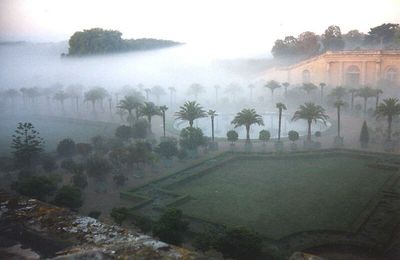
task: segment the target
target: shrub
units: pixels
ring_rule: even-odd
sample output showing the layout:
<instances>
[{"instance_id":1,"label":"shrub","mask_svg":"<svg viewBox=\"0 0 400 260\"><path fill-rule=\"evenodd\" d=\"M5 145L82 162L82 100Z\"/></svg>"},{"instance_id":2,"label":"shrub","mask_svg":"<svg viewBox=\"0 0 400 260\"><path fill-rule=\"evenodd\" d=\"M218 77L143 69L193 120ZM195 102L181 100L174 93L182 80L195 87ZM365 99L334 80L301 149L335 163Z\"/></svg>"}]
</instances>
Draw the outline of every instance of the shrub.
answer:
<instances>
[{"instance_id":1,"label":"shrub","mask_svg":"<svg viewBox=\"0 0 400 260\"><path fill-rule=\"evenodd\" d=\"M147 120L143 119L140 119L136 121L133 126L132 131L133 138L140 139L145 139L147 135L147 132L149 128L149 124Z\"/></svg>"},{"instance_id":2,"label":"shrub","mask_svg":"<svg viewBox=\"0 0 400 260\"><path fill-rule=\"evenodd\" d=\"M100 152L106 152L108 149L105 138L104 138L101 136L95 136L91 138L92 143L93 147L94 150Z\"/></svg>"},{"instance_id":3,"label":"shrub","mask_svg":"<svg viewBox=\"0 0 400 260\"><path fill-rule=\"evenodd\" d=\"M69 158L62 160L60 165L62 169L64 169L71 173L73 172L77 165L73 159Z\"/></svg>"},{"instance_id":4,"label":"shrub","mask_svg":"<svg viewBox=\"0 0 400 260\"><path fill-rule=\"evenodd\" d=\"M128 179L127 177L126 177L122 174L117 174L119 175L115 175L113 178L113 179L115 182L117 186L123 186Z\"/></svg>"},{"instance_id":5,"label":"shrub","mask_svg":"<svg viewBox=\"0 0 400 260\"><path fill-rule=\"evenodd\" d=\"M110 173L111 169L111 165L107 159L101 156L97 155L93 155L87 159L86 165L87 169L87 172L90 177L94 177L99 179L103 179L106 175Z\"/></svg>"},{"instance_id":6,"label":"shrub","mask_svg":"<svg viewBox=\"0 0 400 260\"><path fill-rule=\"evenodd\" d=\"M121 125L116 129L115 134L116 137L121 139L123 140L127 140L133 136L133 129L131 127L123 125Z\"/></svg>"},{"instance_id":7,"label":"shrub","mask_svg":"<svg viewBox=\"0 0 400 260\"><path fill-rule=\"evenodd\" d=\"M159 220L154 224L153 229L153 235L159 237L159 239L165 242L176 245L180 245L183 240L183 234L187 229L188 223L182 219L183 215L181 210L177 209L170 208L165 211L161 216Z\"/></svg>"},{"instance_id":8,"label":"shrub","mask_svg":"<svg viewBox=\"0 0 400 260\"><path fill-rule=\"evenodd\" d=\"M186 158L187 158L188 155L186 150L184 149L180 149L177 154L178 159L182 160Z\"/></svg>"},{"instance_id":9,"label":"shrub","mask_svg":"<svg viewBox=\"0 0 400 260\"><path fill-rule=\"evenodd\" d=\"M296 131L291 130L291 131L288 132L288 137L290 141L294 142L298 140L299 140L299 133Z\"/></svg>"},{"instance_id":10,"label":"shrub","mask_svg":"<svg viewBox=\"0 0 400 260\"><path fill-rule=\"evenodd\" d=\"M59 143L57 147L57 152L60 156L65 157L70 157L74 155L76 150L75 143L72 139L68 138L66 138L59 142Z\"/></svg>"},{"instance_id":11,"label":"shrub","mask_svg":"<svg viewBox=\"0 0 400 260\"><path fill-rule=\"evenodd\" d=\"M5 172L9 172L9 171L13 170L14 166L13 161L11 158L7 157L0 157L0 170ZM395 134L394 135L395 137Z\"/></svg>"},{"instance_id":12,"label":"shrub","mask_svg":"<svg viewBox=\"0 0 400 260\"><path fill-rule=\"evenodd\" d=\"M197 148L197 147L205 144L205 140L204 135L201 129L199 128L188 127L183 129L182 129L180 133L180 138L179 142L181 147L184 149L188 149L192 150Z\"/></svg>"},{"instance_id":13,"label":"shrub","mask_svg":"<svg viewBox=\"0 0 400 260\"><path fill-rule=\"evenodd\" d=\"M168 159L170 159L178 154L177 141L175 138L164 138L166 139L162 140L156 149L156 152Z\"/></svg>"},{"instance_id":14,"label":"shrub","mask_svg":"<svg viewBox=\"0 0 400 260\"><path fill-rule=\"evenodd\" d=\"M74 186L80 189L83 189L87 187L88 183L86 175L82 172L78 172L73 175L73 180L72 178L73 184Z\"/></svg>"},{"instance_id":15,"label":"shrub","mask_svg":"<svg viewBox=\"0 0 400 260\"><path fill-rule=\"evenodd\" d=\"M320 136L321 138L321 134L322 135L320 131L316 131L315 133L315 137L319 138Z\"/></svg>"},{"instance_id":16,"label":"shrub","mask_svg":"<svg viewBox=\"0 0 400 260\"><path fill-rule=\"evenodd\" d=\"M259 133L259 140L263 141L264 142L270 141L269 140L271 136L270 132L267 130L261 130Z\"/></svg>"},{"instance_id":17,"label":"shrub","mask_svg":"<svg viewBox=\"0 0 400 260\"><path fill-rule=\"evenodd\" d=\"M57 165L56 160L53 156L46 154L47 155L42 155L41 159L42 167L47 173L51 172L56 169L57 169Z\"/></svg>"},{"instance_id":18,"label":"shrub","mask_svg":"<svg viewBox=\"0 0 400 260\"><path fill-rule=\"evenodd\" d=\"M214 249L217 248L219 242L222 238L225 233L225 229L219 232L216 230L208 230L208 231L201 233L197 234L194 240L194 247L202 251L207 251L214 248Z\"/></svg>"},{"instance_id":19,"label":"shrub","mask_svg":"<svg viewBox=\"0 0 400 260\"><path fill-rule=\"evenodd\" d=\"M360 139L359 139L362 144L368 144L369 140L369 133L366 121L364 120L361 131L360 135Z\"/></svg>"},{"instance_id":20,"label":"shrub","mask_svg":"<svg viewBox=\"0 0 400 260\"><path fill-rule=\"evenodd\" d=\"M30 177L27 177L22 179L15 184L17 192L23 195L33 198L37 199L42 200L47 196L53 194L57 187L55 183L48 178L47 177L39 176L34 176Z\"/></svg>"},{"instance_id":21,"label":"shrub","mask_svg":"<svg viewBox=\"0 0 400 260\"><path fill-rule=\"evenodd\" d=\"M59 190L57 192L54 199L54 203L59 206L66 207L73 209L76 209L82 206L83 202L82 199L82 195L80 189L76 187L65 185L67 186L64 186Z\"/></svg>"},{"instance_id":22,"label":"shrub","mask_svg":"<svg viewBox=\"0 0 400 260\"><path fill-rule=\"evenodd\" d=\"M129 212L127 208L123 207L114 207L111 212L110 215L113 219L118 225L122 225L122 224L127 218L129 214Z\"/></svg>"},{"instance_id":23,"label":"shrub","mask_svg":"<svg viewBox=\"0 0 400 260\"><path fill-rule=\"evenodd\" d=\"M224 255L224 257L237 259L241 260L250 259L257 259L261 255L262 245L262 238L255 232L248 230L244 228L235 228L233 229L227 230L225 234L221 237L217 243L216 248L219 251Z\"/></svg>"},{"instance_id":24,"label":"shrub","mask_svg":"<svg viewBox=\"0 0 400 260\"><path fill-rule=\"evenodd\" d=\"M231 130L227 132L227 140L231 142L232 144L238 140L238 134L235 130Z\"/></svg>"},{"instance_id":25,"label":"shrub","mask_svg":"<svg viewBox=\"0 0 400 260\"><path fill-rule=\"evenodd\" d=\"M139 227L142 232L146 233L151 231L153 226L153 222L150 218L143 216L135 216L133 219L133 224L138 227Z\"/></svg>"},{"instance_id":26,"label":"shrub","mask_svg":"<svg viewBox=\"0 0 400 260\"><path fill-rule=\"evenodd\" d=\"M101 213L100 211L95 210L90 212L89 212L88 216L92 218L97 219L100 217Z\"/></svg>"},{"instance_id":27,"label":"shrub","mask_svg":"<svg viewBox=\"0 0 400 260\"><path fill-rule=\"evenodd\" d=\"M76 152L80 155L85 156L90 155L88 154L92 151L92 147L91 144L85 143L79 143L77 144L76 145Z\"/></svg>"}]
</instances>

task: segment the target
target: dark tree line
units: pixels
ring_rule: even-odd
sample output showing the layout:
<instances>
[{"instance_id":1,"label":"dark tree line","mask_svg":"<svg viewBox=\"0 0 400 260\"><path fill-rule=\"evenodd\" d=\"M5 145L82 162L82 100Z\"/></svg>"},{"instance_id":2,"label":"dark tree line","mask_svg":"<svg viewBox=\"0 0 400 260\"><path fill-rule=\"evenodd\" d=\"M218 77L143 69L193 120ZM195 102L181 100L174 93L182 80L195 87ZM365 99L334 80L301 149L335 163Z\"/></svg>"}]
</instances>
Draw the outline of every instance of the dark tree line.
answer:
<instances>
[{"instance_id":1,"label":"dark tree line","mask_svg":"<svg viewBox=\"0 0 400 260\"><path fill-rule=\"evenodd\" d=\"M103 54L119 52L142 50L146 50L169 47L180 44L176 42L167 40L149 39L122 39L122 33L116 30L105 30L101 28L95 28L76 32L69 38L69 56L75 56L99 54Z\"/></svg>"},{"instance_id":2,"label":"dark tree line","mask_svg":"<svg viewBox=\"0 0 400 260\"><path fill-rule=\"evenodd\" d=\"M272 50L273 57L279 58L299 56L307 58L317 55L326 51L350 50L368 48L400 49L400 28L398 24L387 23L371 28L369 32L365 34L356 30L350 30L347 34L342 34L340 27L335 25L332 25L327 28L322 35L318 35L312 32L304 32L297 37L291 36L287 36L283 39L276 40Z\"/></svg>"}]
</instances>

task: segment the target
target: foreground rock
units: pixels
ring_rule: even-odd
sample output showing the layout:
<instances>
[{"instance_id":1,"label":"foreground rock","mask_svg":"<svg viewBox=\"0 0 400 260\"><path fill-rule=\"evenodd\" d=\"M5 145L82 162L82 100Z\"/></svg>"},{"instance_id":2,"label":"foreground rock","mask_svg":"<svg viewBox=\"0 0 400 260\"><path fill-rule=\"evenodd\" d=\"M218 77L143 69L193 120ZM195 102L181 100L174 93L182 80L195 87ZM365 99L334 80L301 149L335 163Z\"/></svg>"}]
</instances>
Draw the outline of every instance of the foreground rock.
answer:
<instances>
[{"instance_id":1,"label":"foreground rock","mask_svg":"<svg viewBox=\"0 0 400 260\"><path fill-rule=\"evenodd\" d=\"M58 259L153 259L205 259L205 257L185 249L173 246L154 239L149 236L134 232L117 226L105 224L89 217L79 216L66 209L53 206L36 200L19 197L13 197L5 193L0 192L0 259L7 259L15 257L26 259L53 258Z\"/></svg>"}]
</instances>

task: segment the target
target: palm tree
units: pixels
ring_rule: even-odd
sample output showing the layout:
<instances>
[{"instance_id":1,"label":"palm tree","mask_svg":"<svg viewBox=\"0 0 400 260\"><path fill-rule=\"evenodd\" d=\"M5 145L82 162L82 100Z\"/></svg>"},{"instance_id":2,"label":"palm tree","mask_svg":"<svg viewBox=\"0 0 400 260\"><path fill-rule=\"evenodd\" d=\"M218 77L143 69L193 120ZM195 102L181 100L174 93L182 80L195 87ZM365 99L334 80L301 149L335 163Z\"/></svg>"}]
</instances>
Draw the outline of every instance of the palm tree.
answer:
<instances>
[{"instance_id":1,"label":"palm tree","mask_svg":"<svg viewBox=\"0 0 400 260\"><path fill-rule=\"evenodd\" d=\"M170 92L170 106L172 106L173 100L173 98L176 92L176 89L175 88L171 86L171 87L168 88L168 89Z\"/></svg>"},{"instance_id":2,"label":"palm tree","mask_svg":"<svg viewBox=\"0 0 400 260\"><path fill-rule=\"evenodd\" d=\"M218 85L216 85L214 86L215 90L215 102L217 105L218 101L218 91L220 88L220 86Z\"/></svg>"},{"instance_id":3,"label":"palm tree","mask_svg":"<svg viewBox=\"0 0 400 260\"><path fill-rule=\"evenodd\" d=\"M149 96L151 92L151 89L149 88L145 88L144 90L146 94L146 100L149 101Z\"/></svg>"},{"instance_id":4,"label":"palm tree","mask_svg":"<svg viewBox=\"0 0 400 260\"><path fill-rule=\"evenodd\" d=\"M212 142L214 142L214 119L216 115L217 117L216 111L214 110L210 110L206 113L209 115L211 119L211 123L212 137Z\"/></svg>"},{"instance_id":5,"label":"palm tree","mask_svg":"<svg viewBox=\"0 0 400 260\"><path fill-rule=\"evenodd\" d=\"M137 120L139 116L139 112L141 105L142 107L142 103L140 99L134 96L125 96L124 99L120 100L118 105L117 108L122 109L128 111L128 120L131 124L133 123L133 119L132 110L135 110L136 112L136 118Z\"/></svg>"},{"instance_id":6,"label":"palm tree","mask_svg":"<svg viewBox=\"0 0 400 260\"><path fill-rule=\"evenodd\" d=\"M179 111L175 113L176 118L181 120L185 120L189 122L189 125L192 129L194 120L207 116L206 113L200 105L195 101L186 101L183 106L181 106Z\"/></svg>"},{"instance_id":7,"label":"palm tree","mask_svg":"<svg viewBox=\"0 0 400 260\"><path fill-rule=\"evenodd\" d=\"M252 84L249 84L248 87L250 91L250 102L254 101L253 100L253 89L256 87Z\"/></svg>"},{"instance_id":8,"label":"palm tree","mask_svg":"<svg viewBox=\"0 0 400 260\"><path fill-rule=\"evenodd\" d=\"M354 106L354 96L357 92L358 90L354 88L353 88L349 90L349 93L351 93L351 110L353 110Z\"/></svg>"},{"instance_id":9,"label":"palm tree","mask_svg":"<svg viewBox=\"0 0 400 260\"><path fill-rule=\"evenodd\" d=\"M9 98L11 102L14 106L15 104L15 99L19 96L19 92L15 89L6 89L8 90L4 91L4 95L8 100Z\"/></svg>"},{"instance_id":10,"label":"palm tree","mask_svg":"<svg viewBox=\"0 0 400 260\"><path fill-rule=\"evenodd\" d=\"M329 117L325 113L325 109L322 107L311 102L308 102L303 105L300 105L299 110L297 110L293 116L292 121L297 121L298 119L302 119L307 120L308 126L307 137L307 141L311 143L311 123L313 122L322 121L326 125L326 121Z\"/></svg>"},{"instance_id":11,"label":"palm tree","mask_svg":"<svg viewBox=\"0 0 400 260\"><path fill-rule=\"evenodd\" d=\"M364 113L366 113L367 109L367 104L368 98L375 97L376 95L376 91L370 87L368 86L358 89L357 94L357 96L362 97L364 100Z\"/></svg>"},{"instance_id":12,"label":"palm tree","mask_svg":"<svg viewBox=\"0 0 400 260\"><path fill-rule=\"evenodd\" d=\"M302 89L308 94L306 95L310 95L312 91L315 91L318 87L312 83L303 83L302 87L300 88Z\"/></svg>"},{"instance_id":13,"label":"palm tree","mask_svg":"<svg viewBox=\"0 0 400 260\"><path fill-rule=\"evenodd\" d=\"M341 100L346 96L347 92L346 88L345 88L342 86L338 86L331 90L331 93L330 91L329 96L334 98L334 100Z\"/></svg>"},{"instance_id":14,"label":"palm tree","mask_svg":"<svg viewBox=\"0 0 400 260\"><path fill-rule=\"evenodd\" d=\"M61 106L62 112L64 112L64 103L65 99L69 98L68 97L68 94L61 90L54 94L54 99L60 102Z\"/></svg>"},{"instance_id":15,"label":"palm tree","mask_svg":"<svg viewBox=\"0 0 400 260\"><path fill-rule=\"evenodd\" d=\"M376 117L378 118L387 116L388 126L388 128L387 133L388 131L387 141L391 141L392 127L392 123L393 117L400 115L400 104L398 98L386 98L388 99L384 99L382 103L378 105L376 112Z\"/></svg>"},{"instance_id":16,"label":"palm tree","mask_svg":"<svg viewBox=\"0 0 400 260\"><path fill-rule=\"evenodd\" d=\"M322 82L318 85L320 86L321 98L321 105L323 103L324 91L325 86L326 88L326 83Z\"/></svg>"},{"instance_id":17,"label":"palm tree","mask_svg":"<svg viewBox=\"0 0 400 260\"><path fill-rule=\"evenodd\" d=\"M160 86L157 85L155 86L151 89L152 96L153 94L156 98L157 104L161 103L160 102L160 96L165 95L166 93L164 89Z\"/></svg>"},{"instance_id":18,"label":"palm tree","mask_svg":"<svg viewBox=\"0 0 400 260\"><path fill-rule=\"evenodd\" d=\"M71 100L71 102L75 101L75 106L76 112L79 112L79 98L81 94L81 90L83 89L83 86L79 84L71 84L66 88L66 92Z\"/></svg>"},{"instance_id":19,"label":"palm tree","mask_svg":"<svg viewBox=\"0 0 400 260\"><path fill-rule=\"evenodd\" d=\"M140 111L140 115L145 116L146 116L149 124L149 133L152 133L151 126L151 118L154 116L159 115L161 116L162 114L159 107L158 107L152 102L144 102L144 104L141 108Z\"/></svg>"},{"instance_id":20,"label":"palm tree","mask_svg":"<svg viewBox=\"0 0 400 260\"><path fill-rule=\"evenodd\" d=\"M270 89L271 91L271 99L273 103L274 97L274 90L281 87L281 85L276 81L272 80L268 82L266 82L268 83L264 86Z\"/></svg>"},{"instance_id":21,"label":"palm tree","mask_svg":"<svg viewBox=\"0 0 400 260\"><path fill-rule=\"evenodd\" d=\"M281 122L282 114L282 110L286 110L287 109L285 105L286 104L284 104L280 102L276 104L276 108L280 109L279 110L279 119L278 134L278 141L280 141L281 131Z\"/></svg>"},{"instance_id":22,"label":"palm tree","mask_svg":"<svg viewBox=\"0 0 400 260\"><path fill-rule=\"evenodd\" d=\"M345 104L345 102L339 99L338 100L334 102L334 105L337 109L337 118L338 122L337 125L338 123L337 129L338 133L337 134L337 138L339 139L341 138L340 134L341 122L340 118L341 106L344 106Z\"/></svg>"},{"instance_id":23,"label":"palm tree","mask_svg":"<svg viewBox=\"0 0 400 260\"><path fill-rule=\"evenodd\" d=\"M376 92L376 109L375 107L376 111L379 104L379 100L380 94L383 94L383 91L381 89L377 89Z\"/></svg>"},{"instance_id":24,"label":"palm tree","mask_svg":"<svg viewBox=\"0 0 400 260\"><path fill-rule=\"evenodd\" d=\"M239 111L233 120L232 120L231 124L234 124L235 129L236 128L240 126L245 126L246 130L246 142L249 143L250 141L250 128L252 124L263 125L265 125L263 121L262 116L256 113L255 109L243 109L240 113Z\"/></svg>"},{"instance_id":25,"label":"palm tree","mask_svg":"<svg viewBox=\"0 0 400 260\"><path fill-rule=\"evenodd\" d=\"M198 100L198 95L204 92L205 92L204 87L201 85L197 83L193 83L193 84L189 86L187 93L194 96L195 100Z\"/></svg>"},{"instance_id":26,"label":"palm tree","mask_svg":"<svg viewBox=\"0 0 400 260\"><path fill-rule=\"evenodd\" d=\"M282 83L282 86L284 86L285 95L285 99L287 96L287 92L288 88L290 85L290 83L286 82Z\"/></svg>"},{"instance_id":27,"label":"palm tree","mask_svg":"<svg viewBox=\"0 0 400 260\"><path fill-rule=\"evenodd\" d=\"M239 92L241 92L242 88L240 87L241 86L235 83L232 83L230 84L226 87L225 92L231 94L232 96L232 100L236 101L236 97Z\"/></svg>"},{"instance_id":28,"label":"palm tree","mask_svg":"<svg viewBox=\"0 0 400 260\"><path fill-rule=\"evenodd\" d=\"M166 119L165 121L166 117L165 114L168 109L168 107L164 105L162 106L159 107L159 108L162 114L163 124L163 136L166 137L166 125L165 123Z\"/></svg>"}]
</instances>

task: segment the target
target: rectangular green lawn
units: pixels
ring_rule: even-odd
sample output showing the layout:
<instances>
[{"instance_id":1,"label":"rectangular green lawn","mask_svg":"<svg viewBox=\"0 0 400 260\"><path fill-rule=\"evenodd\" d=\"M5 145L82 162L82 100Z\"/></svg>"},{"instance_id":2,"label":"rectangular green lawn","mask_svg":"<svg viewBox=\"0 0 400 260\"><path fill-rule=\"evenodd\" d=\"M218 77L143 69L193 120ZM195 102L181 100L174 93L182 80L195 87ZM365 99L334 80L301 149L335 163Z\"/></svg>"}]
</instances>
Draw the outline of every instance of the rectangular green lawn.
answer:
<instances>
[{"instance_id":1,"label":"rectangular green lawn","mask_svg":"<svg viewBox=\"0 0 400 260\"><path fill-rule=\"evenodd\" d=\"M367 167L368 159L351 158L350 156L337 155L327 158L258 159L240 159L232 161L211 171L210 173L174 187L173 191L178 193L191 195L193 199L180 206L184 213L195 217L230 226L243 226L251 228L272 239L279 239L294 233L305 231L322 230L350 231L353 224L393 173L392 171L379 170Z\"/></svg>"}]
</instances>

